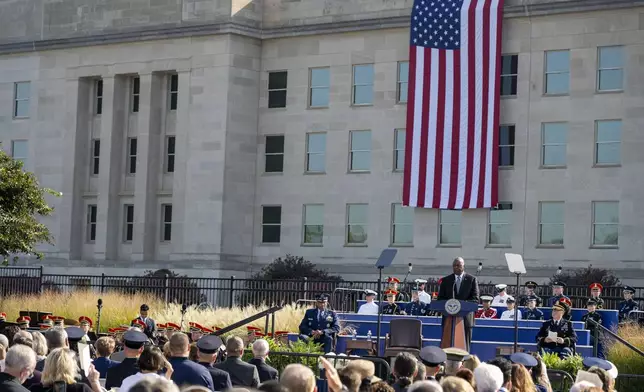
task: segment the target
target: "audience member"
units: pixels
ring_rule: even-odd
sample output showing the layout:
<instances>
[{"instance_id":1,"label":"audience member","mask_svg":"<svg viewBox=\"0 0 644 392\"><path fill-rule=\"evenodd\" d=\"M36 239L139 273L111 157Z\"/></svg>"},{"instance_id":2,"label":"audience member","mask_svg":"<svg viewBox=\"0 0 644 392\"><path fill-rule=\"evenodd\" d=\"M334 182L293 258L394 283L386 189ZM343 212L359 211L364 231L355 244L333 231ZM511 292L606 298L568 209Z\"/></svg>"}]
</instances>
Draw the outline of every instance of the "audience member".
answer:
<instances>
[{"instance_id":1,"label":"audience member","mask_svg":"<svg viewBox=\"0 0 644 392\"><path fill-rule=\"evenodd\" d=\"M30 387L30 392L43 392L53 390L63 390L62 387L67 392L102 392L99 380L99 374L92 365L89 370L88 380L91 385L77 382L76 377L79 372L78 363L74 352L68 348L58 348L51 351L48 355L42 375L42 379L41 384Z\"/></svg>"},{"instance_id":2,"label":"audience member","mask_svg":"<svg viewBox=\"0 0 644 392\"><path fill-rule=\"evenodd\" d=\"M69 346L67 335L66 331L63 328L57 327L51 329L46 332L45 337L47 341L48 351L50 352L58 348L68 348ZM43 372L45 364L45 359L43 358L37 362L36 366L36 370Z\"/></svg>"},{"instance_id":3,"label":"audience member","mask_svg":"<svg viewBox=\"0 0 644 392\"><path fill-rule=\"evenodd\" d=\"M468 358L463 361L463 363L462 367L468 369L473 372L481 363L480 359L475 355L470 355Z\"/></svg>"},{"instance_id":4,"label":"audience member","mask_svg":"<svg viewBox=\"0 0 644 392\"><path fill-rule=\"evenodd\" d=\"M13 342L13 339L15 335L16 334L22 330L16 325L13 325L4 327L2 334L3 333L7 338L9 343Z\"/></svg>"},{"instance_id":5,"label":"audience member","mask_svg":"<svg viewBox=\"0 0 644 392\"><path fill-rule=\"evenodd\" d=\"M316 381L316 377L311 369L301 364L290 364L284 368L282 375L279 382L290 391L293 392L313 392L317 390Z\"/></svg>"},{"instance_id":6,"label":"audience member","mask_svg":"<svg viewBox=\"0 0 644 392\"><path fill-rule=\"evenodd\" d=\"M43 334L37 331L32 332L33 344L33 350L36 352L37 360L41 360L45 358L48 352L47 342Z\"/></svg>"},{"instance_id":7,"label":"audience member","mask_svg":"<svg viewBox=\"0 0 644 392\"><path fill-rule=\"evenodd\" d=\"M233 386L243 386L255 388L260 384L258 369L253 365L242 361L241 358L244 353L244 344L240 337L229 337L226 343L227 359L223 362L215 364L216 368L226 371L229 375Z\"/></svg>"},{"instance_id":8,"label":"audience member","mask_svg":"<svg viewBox=\"0 0 644 392\"><path fill-rule=\"evenodd\" d=\"M594 387L594 384L588 381L581 381L577 383L576 383L570 388L570 392L586 392L589 388Z\"/></svg>"},{"instance_id":9,"label":"audience member","mask_svg":"<svg viewBox=\"0 0 644 392\"><path fill-rule=\"evenodd\" d=\"M597 375L600 379L602 383L602 388L603 392L614 392L614 388L615 380L612 379L607 371L596 366L592 366L588 371L589 372Z\"/></svg>"},{"instance_id":10,"label":"audience member","mask_svg":"<svg viewBox=\"0 0 644 392\"><path fill-rule=\"evenodd\" d=\"M475 383L474 376L473 372L469 369L462 367L462 368L458 370L455 376L459 378L463 379L469 383L474 389L476 388Z\"/></svg>"},{"instance_id":11,"label":"audience member","mask_svg":"<svg viewBox=\"0 0 644 392\"><path fill-rule=\"evenodd\" d=\"M274 368L265 363L269 353L269 345L267 341L263 339L259 339L254 342L252 346L252 350L254 358L247 362L253 365L257 368L261 384L269 380L278 380L279 376L278 371Z\"/></svg>"},{"instance_id":12,"label":"audience member","mask_svg":"<svg viewBox=\"0 0 644 392\"><path fill-rule=\"evenodd\" d=\"M225 371L214 367L214 363L217 361L218 353L223 343L220 337L211 335L201 337L197 343L199 361L198 363L207 369L213 380L214 389L217 391L223 391L232 388L232 383L229 374Z\"/></svg>"},{"instance_id":13,"label":"audience member","mask_svg":"<svg viewBox=\"0 0 644 392\"><path fill-rule=\"evenodd\" d=\"M372 383L370 387L369 392L394 392L394 389L388 384L384 381L380 381L378 382Z\"/></svg>"},{"instance_id":14,"label":"audience member","mask_svg":"<svg viewBox=\"0 0 644 392\"><path fill-rule=\"evenodd\" d=\"M474 392L474 390L470 384L466 381L464 379L453 376L447 376L441 380L440 384L443 389L443 392Z\"/></svg>"},{"instance_id":15,"label":"audience member","mask_svg":"<svg viewBox=\"0 0 644 392\"><path fill-rule=\"evenodd\" d=\"M170 379L172 375L173 369L172 367L159 349L155 347L146 347L143 351L137 361L139 372L124 379L120 387L119 392L129 392L132 387L140 381L146 379L155 379L164 377L158 374L165 368L166 369L165 378Z\"/></svg>"},{"instance_id":16,"label":"audience member","mask_svg":"<svg viewBox=\"0 0 644 392\"><path fill-rule=\"evenodd\" d=\"M413 382L420 381L425 381L427 376L426 368L423 363L419 360L418 359L417 368L417 372L414 378Z\"/></svg>"},{"instance_id":17,"label":"audience member","mask_svg":"<svg viewBox=\"0 0 644 392\"><path fill-rule=\"evenodd\" d=\"M5 362L5 368L0 375L0 391L5 392L26 392L30 391L22 385L34 371L36 364L36 357L34 351L25 346L19 345L11 348L7 351Z\"/></svg>"},{"instance_id":18,"label":"audience member","mask_svg":"<svg viewBox=\"0 0 644 392\"><path fill-rule=\"evenodd\" d=\"M503 373L499 367L489 364L483 363L477 367L474 372L474 377L477 388L477 392L498 392L504 384L504 377Z\"/></svg>"},{"instance_id":19,"label":"audience member","mask_svg":"<svg viewBox=\"0 0 644 392\"><path fill-rule=\"evenodd\" d=\"M174 371L171 378L173 382L179 386L202 386L214 390L213 378L206 368L194 362L189 360L190 344L188 336L183 334L174 334L170 340L170 351L172 356L169 361Z\"/></svg>"},{"instance_id":20,"label":"audience member","mask_svg":"<svg viewBox=\"0 0 644 392\"><path fill-rule=\"evenodd\" d=\"M533 355L537 361L537 366L531 369L532 378L539 391L544 392L552 392L552 388L550 382L547 372L547 368L541 356L537 354L538 355Z\"/></svg>"},{"instance_id":21,"label":"audience member","mask_svg":"<svg viewBox=\"0 0 644 392\"><path fill-rule=\"evenodd\" d=\"M503 375L503 384L499 392L507 392L511 389L512 367L512 363L508 360L502 357L498 357L486 363L495 366L501 370Z\"/></svg>"},{"instance_id":22,"label":"audience member","mask_svg":"<svg viewBox=\"0 0 644 392\"><path fill-rule=\"evenodd\" d=\"M439 383L435 381L420 381L416 382L409 387L408 392L443 392L443 389Z\"/></svg>"},{"instance_id":23,"label":"audience member","mask_svg":"<svg viewBox=\"0 0 644 392\"><path fill-rule=\"evenodd\" d=\"M110 359L110 355L114 352L115 346L115 342L113 338L109 337L100 337L95 344L96 354L97 358L92 361L96 369L99 373L101 378L106 378L109 369L115 366L119 363Z\"/></svg>"},{"instance_id":24,"label":"audience member","mask_svg":"<svg viewBox=\"0 0 644 392\"><path fill-rule=\"evenodd\" d=\"M171 381L164 378L159 378L155 379L145 379L140 381L136 384L130 388L130 392L180 392L179 388Z\"/></svg>"},{"instance_id":25,"label":"audience member","mask_svg":"<svg viewBox=\"0 0 644 392\"><path fill-rule=\"evenodd\" d=\"M438 347L434 346L427 346L422 349L419 354L420 362L424 365L426 373L426 379L432 381L437 381L438 375L442 369L442 366L446 363L447 359L447 355L444 350Z\"/></svg>"},{"instance_id":26,"label":"audience member","mask_svg":"<svg viewBox=\"0 0 644 392\"><path fill-rule=\"evenodd\" d=\"M345 367L337 371L341 382L348 392L359 392L362 384L362 380L357 372L351 370Z\"/></svg>"},{"instance_id":27,"label":"audience member","mask_svg":"<svg viewBox=\"0 0 644 392\"><path fill-rule=\"evenodd\" d=\"M148 340L147 336L143 333L139 331L127 331L123 337L123 351L125 354L125 359L120 363L115 365L108 369L106 377L105 386L107 390L120 387L124 379L138 372L138 358L144 349L144 345Z\"/></svg>"},{"instance_id":28,"label":"audience member","mask_svg":"<svg viewBox=\"0 0 644 392\"><path fill-rule=\"evenodd\" d=\"M9 342L7 338L4 334L0 334L0 372L4 371L4 367L5 363L6 353L9 347Z\"/></svg>"},{"instance_id":29,"label":"audience member","mask_svg":"<svg viewBox=\"0 0 644 392\"><path fill-rule=\"evenodd\" d=\"M513 364L511 370L511 392L532 392L537 390L536 386L532 380L531 376L527 369L521 364Z\"/></svg>"},{"instance_id":30,"label":"audience member","mask_svg":"<svg viewBox=\"0 0 644 392\"><path fill-rule=\"evenodd\" d=\"M262 392L288 392L290 391L276 380L268 380L270 381L263 382L257 389Z\"/></svg>"},{"instance_id":31,"label":"audience member","mask_svg":"<svg viewBox=\"0 0 644 392\"><path fill-rule=\"evenodd\" d=\"M188 355L189 360L194 362L198 362L198 355L197 342L194 342L190 344L189 357Z\"/></svg>"},{"instance_id":32,"label":"audience member","mask_svg":"<svg viewBox=\"0 0 644 392\"><path fill-rule=\"evenodd\" d=\"M33 349L33 340L31 336L28 338L22 335L16 335L14 336L13 345L23 345ZM24 332L26 331L21 331Z\"/></svg>"},{"instance_id":33,"label":"audience member","mask_svg":"<svg viewBox=\"0 0 644 392\"><path fill-rule=\"evenodd\" d=\"M402 392L407 391L407 388L412 384L417 372L418 362L414 356L406 352L402 352L395 357L393 371L393 375L396 381L392 386L396 392Z\"/></svg>"}]
</instances>

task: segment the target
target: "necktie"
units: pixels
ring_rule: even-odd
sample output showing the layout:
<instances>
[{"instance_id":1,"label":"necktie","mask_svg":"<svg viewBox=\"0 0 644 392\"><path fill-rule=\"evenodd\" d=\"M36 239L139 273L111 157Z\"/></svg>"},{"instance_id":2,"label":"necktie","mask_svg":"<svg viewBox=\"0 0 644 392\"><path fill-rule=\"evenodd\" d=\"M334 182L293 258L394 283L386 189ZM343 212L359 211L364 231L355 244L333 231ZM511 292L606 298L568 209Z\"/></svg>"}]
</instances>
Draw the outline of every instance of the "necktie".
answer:
<instances>
[{"instance_id":1,"label":"necktie","mask_svg":"<svg viewBox=\"0 0 644 392\"><path fill-rule=\"evenodd\" d=\"M324 317L324 313L323 311L319 311L318 317L318 321L321 325L322 324Z\"/></svg>"},{"instance_id":2,"label":"necktie","mask_svg":"<svg viewBox=\"0 0 644 392\"><path fill-rule=\"evenodd\" d=\"M457 293L460 291L461 281L461 276L458 276L457 279L456 283L456 287Z\"/></svg>"}]
</instances>

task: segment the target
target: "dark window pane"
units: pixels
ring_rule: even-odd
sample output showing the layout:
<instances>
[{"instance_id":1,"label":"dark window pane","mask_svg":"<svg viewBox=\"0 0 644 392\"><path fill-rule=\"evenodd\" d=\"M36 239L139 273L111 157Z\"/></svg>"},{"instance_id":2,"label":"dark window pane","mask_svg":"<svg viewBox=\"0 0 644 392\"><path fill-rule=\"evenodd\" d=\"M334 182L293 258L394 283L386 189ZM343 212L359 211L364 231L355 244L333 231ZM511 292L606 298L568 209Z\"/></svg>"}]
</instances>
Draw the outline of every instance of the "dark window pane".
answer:
<instances>
[{"instance_id":1,"label":"dark window pane","mask_svg":"<svg viewBox=\"0 0 644 392\"><path fill-rule=\"evenodd\" d=\"M170 155L167 159L167 170L165 170L169 173L173 173L174 171L175 161L175 157L174 155Z\"/></svg>"},{"instance_id":2,"label":"dark window pane","mask_svg":"<svg viewBox=\"0 0 644 392\"><path fill-rule=\"evenodd\" d=\"M506 55L502 56L502 75L517 74L518 72L518 55Z\"/></svg>"},{"instance_id":3,"label":"dark window pane","mask_svg":"<svg viewBox=\"0 0 644 392\"><path fill-rule=\"evenodd\" d=\"M270 108L282 108L286 107L286 90L278 90L274 91L269 91L269 95L268 106Z\"/></svg>"},{"instance_id":4,"label":"dark window pane","mask_svg":"<svg viewBox=\"0 0 644 392\"><path fill-rule=\"evenodd\" d=\"M175 152L175 137L168 137L167 142L167 153L170 154L174 154Z\"/></svg>"},{"instance_id":5,"label":"dark window pane","mask_svg":"<svg viewBox=\"0 0 644 392\"><path fill-rule=\"evenodd\" d=\"M100 155L100 140L94 140L94 155L95 157L99 157Z\"/></svg>"},{"instance_id":6,"label":"dark window pane","mask_svg":"<svg viewBox=\"0 0 644 392\"><path fill-rule=\"evenodd\" d=\"M93 159L93 163L92 174L94 175L98 175L99 173L99 158L95 158Z\"/></svg>"},{"instance_id":7,"label":"dark window pane","mask_svg":"<svg viewBox=\"0 0 644 392\"><path fill-rule=\"evenodd\" d=\"M269 73L269 77L268 88L269 90L282 89L287 89L287 71L282 71L280 72L273 72Z\"/></svg>"},{"instance_id":8,"label":"dark window pane","mask_svg":"<svg viewBox=\"0 0 644 392\"><path fill-rule=\"evenodd\" d=\"M134 215L133 217L134 207L132 206L127 206L126 211L126 221L129 222L133 222L133 221Z\"/></svg>"},{"instance_id":9,"label":"dark window pane","mask_svg":"<svg viewBox=\"0 0 644 392\"><path fill-rule=\"evenodd\" d=\"M166 241L171 241L171 224L164 224L163 240Z\"/></svg>"},{"instance_id":10,"label":"dark window pane","mask_svg":"<svg viewBox=\"0 0 644 392\"><path fill-rule=\"evenodd\" d=\"M177 109L178 95L175 93L171 93L170 96L170 110L175 110Z\"/></svg>"},{"instance_id":11,"label":"dark window pane","mask_svg":"<svg viewBox=\"0 0 644 392\"><path fill-rule=\"evenodd\" d=\"M102 98L97 98L96 105L96 114L102 114Z\"/></svg>"},{"instance_id":12,"label":"dark window pane","mask_svg":"<svg viewBox=\"0 0 644 392\"><path fill-rule=\"evenodd\" d=\"M171 92L175 92L178 91L178 75L176 74L172 74L170 78L170 88Z\"/></svg>"},{"instance_id":13,"label":"dark window pane","mask_svg":"<svg viewBox=\"0 0 644 392\"><path fill-rule=\"evenodd\" d=\"M139 96L137 95L135 96L133 96L132 111L134 113L138 113L139 111Z\"/></svg>"},{"instance_id":14,"label":"dark window pane","mask_svg":"<svg viewBox=\"0 0 644 392\"><path fill-rule=\"evenodd\" d=\"M101 80L97 80L96 87L96 96L98 97L102 97L103 95L103 81Z\"/></svg>"},{"instance_id":15,"label":"dark window pane","mask_svg":"<svg viewBox=\"0 0 644 392\"><path fill-rule=\"evenodd\" d=\"M90 222L95 223L97 220L97 207L95 206L90 206Z\"/></svg>"},{"instance_id":16,"label":"dark window pane","mask_svg":"<svg viewBox=\"0 0 644 392\"><path fill-rule=\"evenodd\" d=\"M133 239L133 225L129 224L127 224L126 227L126 241L132 241Z\"/></svg>"},{"instance_id":17,"label":"dark window pane","mask_svg":"<svg viewBox=\"0 0 644 392\"><path fill-rule=\"evenodd\" d=\"M136 157L134 156L129 158L129 165L130 171L129 169L130 174L135 174L136 172Z\"/></svg>"},{"instance_id":18,"label":"dark window pane","mask_svg":"<svg viewBox=\"0 0 644 392\"><path fill-rule=\"evenodd\" d=\"M280 136L266 136L266 142L265 151L267 154L274 153L284 153L284 136L282 135Z\"/></svg>"},{"instance_id":19,"label":"dark window pane","mask_svg":"<svg viewBox=\"0 0 644 392\"><path fill-rule=\"evenodd\" d=\"M281 206L264 206L263 209L263 217L262 224L281 224Z\"/></svg>"},{"instance_id":20,"label":"dark window pane","mask_svg":"<svg viewBox=\"0 0 644 392\"><path fill-rule=\"evenodd\" d=\"M164 221L165 223L169 223L172 222L172 205L165 205L164 208Z\"/></svg>"},{"instance_id":21,"label":"dark window pane","mask_svg":"<svg viewBox=\"0 0 644 392\"><path fill-rule=\"evenodd\" d=\"M90 227L90 241L94 241L96 237L96 224L91 224Z\"/></svg>"},{"instance_id":22,"label":"dark window pane","mask_svg":"<svg viewBox=\"0 0 644 392\"><path fill-rule=\"evenodd\" d=\"M268 225L262 227L262 243L280 243L280 237L281 227L278 225Z\"/></svg>"},{"instance_id":23,"label":"dark window pane","mask_svg":"<svg viewBox=\"0 0 644 392\"><path fill-rule=\"evenodd\" d=\"M140 90L140 79L139 77L135 77L134 79L133 77L133 94L139 94Z\"/></svg>"},{"instance_id":24,"label":"dark window pane","mask_svg":"<svg viewBox=\"0 0 644 392\"><path fill-rule=\"evenodd\" d=\"M514 164L514 146L505 146L499 148L499 165L502 166L513 166Z\"/></svg>"},{"instance_id":25,"label":"dark window pane","mask_svg":"<svg viewBox=\"0 0 644 392\"><path fill-rule=\"evenodd\" d=\"M502 76L501 79L501 93L500 91L501 96L511 96L517 94L517 76Z\"/></svg>"},{"instance_id":26,"label":"dark window pane","mask_svg":"<svg viewBox=\"0 0 644 392\"><path fill-rule=\"evenodd\" d=\"M130 141L130 155L136 155L137 153L137 138L131 138Z\"/></svg>"},{"instance_id":27,"label":"dark window pane","mask_svg":"<svg viewBox=\"0 0 644 392\"><path fill-rule=\"evenodd\" d=\"M267 155L266 158L265 172L270 173L278 173L283 172L283 164L284 156L282 155Z\"/></svg>"}]
</instances>

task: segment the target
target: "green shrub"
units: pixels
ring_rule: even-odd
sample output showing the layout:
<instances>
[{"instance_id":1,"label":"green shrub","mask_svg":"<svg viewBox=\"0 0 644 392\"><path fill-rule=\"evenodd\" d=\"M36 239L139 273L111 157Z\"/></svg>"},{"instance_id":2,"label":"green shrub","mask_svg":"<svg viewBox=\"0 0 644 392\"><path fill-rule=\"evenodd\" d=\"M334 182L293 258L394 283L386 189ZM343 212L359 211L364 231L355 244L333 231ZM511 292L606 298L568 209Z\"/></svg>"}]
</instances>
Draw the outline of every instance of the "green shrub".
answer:
<instances>
[{"instance_id":1,"label":"green shrub","mask_svg":"<svg viewBox=\"0 0 644 392\"><path fill-rule=\"evenodd\" d=\"M269 344L269 355L266 363L275 368L281 373L286 366L290 364L297 363L302 364L310 368L319 376L318 360L318 356L323 354L322 345L309 341L300 340L292 342L284 343L278 340L266 338ZM253 357L251 349L247 349L242 360L247 361ZM311 357L305 356L290 355L291 353L298 354L317 354ZM289 353L288 355L278 353Z\"/></svg>"}]
</instances>

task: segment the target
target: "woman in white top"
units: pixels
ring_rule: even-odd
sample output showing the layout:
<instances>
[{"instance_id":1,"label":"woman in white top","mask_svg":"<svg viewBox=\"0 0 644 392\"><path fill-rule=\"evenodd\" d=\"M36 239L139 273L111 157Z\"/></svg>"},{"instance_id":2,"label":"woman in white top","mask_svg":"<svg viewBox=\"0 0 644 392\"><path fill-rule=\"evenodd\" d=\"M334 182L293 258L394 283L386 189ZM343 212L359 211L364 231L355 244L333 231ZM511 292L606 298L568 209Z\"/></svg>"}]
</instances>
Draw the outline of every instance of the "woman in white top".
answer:
<instances>
[{"instance_id":1,"label":"woman in white top","mask_svg":"<svg viewBox=\"0 0 644 392\"><path fill-rule=\"evenodd\" d=\"M162 378L164 377L169 380L173 372L172 366L170 364L159 349L155 347L146 347L140 356L137 362L140 371L137 373L124 379L118 392L127 392L136 384L141 380ZM165 368L166 372L164 376L160 376L158 373Z\"/></svg>"},{"instance_id":2,"label":"woman in white top","mask_svg":"<svg viewBox=\"0 0 644 392\"><path fill-rule=\"evenodd\" d=\"M514 320L515 312L515 299L511 296L507 296L507 307L508 309L503 312L500 319L510 320ZM517 310L517 318L518 320L522 320L522 314L521 310Z\"/></svg>"}]
</instances>

